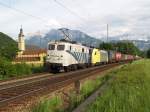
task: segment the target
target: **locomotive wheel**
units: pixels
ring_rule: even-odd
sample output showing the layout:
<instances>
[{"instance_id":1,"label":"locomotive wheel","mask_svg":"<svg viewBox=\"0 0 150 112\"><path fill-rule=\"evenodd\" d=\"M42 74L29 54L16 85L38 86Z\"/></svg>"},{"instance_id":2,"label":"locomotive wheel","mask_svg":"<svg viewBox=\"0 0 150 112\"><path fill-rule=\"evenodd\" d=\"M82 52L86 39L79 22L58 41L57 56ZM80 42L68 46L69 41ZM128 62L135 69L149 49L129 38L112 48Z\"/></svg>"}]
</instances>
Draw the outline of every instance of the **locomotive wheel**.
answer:
<instances>
[{"instance_id":1,"label":"locomotive wheel","mask_svg":"<svg viewBox=\"0 0 150 112\"><path fill-rule=\"evenodd\" d=\"M60 69L58 68L53 68L52 71L54 73L59 73L60 71Z\"/></svg>"},{"instance_id":2,"label":"locomotive wheel","mask_svg":"<svg viewBox=\"0 0 150 112\"><path fill-rule=\"evenodd\" d=\"M77 65L73 65L73 70L77 70L77 68L78 70Z\"/></svg>"},{"instance_id":3,"label":"locomotive wheel","mask_svg":"<svg viewBox=\"0 0 150 112\"><path fill-rule=\"evenodd\" d=\"M50 64L46 63L44 63L44 71L49 72L53 71L51 69L51 68Z\"/></svg>"},{"instance_id":4,"label":"locomotive wheel","mask_svg":"<svg viewBox=\"0 0 150 112\"><path fill-rule=\"evenodd\" d=\"M66 66L68 67L64 67L64 71L67 72L71 71L70 70L70 67Z\"/></svg>"},{"instance_id":5,"label":"locomotive wheel","mask_svg":"<svg viewBox=\"0 0 150 112\"><path fill-rule=\"evenodd\" d=\"M84 63L82 66L82 69L85 69L86 67L86 65Z\"/></svg>"}]
</instances>

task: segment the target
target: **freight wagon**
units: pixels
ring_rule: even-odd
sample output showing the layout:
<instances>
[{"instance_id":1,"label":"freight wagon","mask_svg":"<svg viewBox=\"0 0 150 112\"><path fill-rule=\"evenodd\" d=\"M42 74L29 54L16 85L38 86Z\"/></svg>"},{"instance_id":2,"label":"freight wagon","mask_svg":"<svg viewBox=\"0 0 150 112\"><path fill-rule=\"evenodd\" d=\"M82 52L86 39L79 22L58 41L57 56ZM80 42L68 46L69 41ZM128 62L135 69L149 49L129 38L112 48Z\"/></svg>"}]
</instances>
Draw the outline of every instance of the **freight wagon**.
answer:
<instances>
[{"instance_id":1,"label":"freight wagon","mask_svg":"<svg viewBox=\"0 0 150 112\"><path fill-rule=\"evenodd\" d=\"M108 63L108 52L104 50L100 50L100 63L102 64L104 64Z\"/></svg>"},{"instance_id":2,"label":"freight wagon","mask_svg":"<svg viewBox=\"0 0 150 112\"><path fill-rule=\"evenodd\" d=\"M115 55L115 61L117 62L121 61L121 56L123 55L119 52L116 52Z\"/></svg>"},{"instance_id":3,"label":"freight wagon","mask_svg":"<svg viewBox=\"0 0 150 112\"><path fill-rule=\"evenodd\" d=\"M116 61L116 57L115 53L117 52L114 51L110 51L109 49L108 54L108 59L109 63L117 62Z\"/></svg>"}]
</instances>

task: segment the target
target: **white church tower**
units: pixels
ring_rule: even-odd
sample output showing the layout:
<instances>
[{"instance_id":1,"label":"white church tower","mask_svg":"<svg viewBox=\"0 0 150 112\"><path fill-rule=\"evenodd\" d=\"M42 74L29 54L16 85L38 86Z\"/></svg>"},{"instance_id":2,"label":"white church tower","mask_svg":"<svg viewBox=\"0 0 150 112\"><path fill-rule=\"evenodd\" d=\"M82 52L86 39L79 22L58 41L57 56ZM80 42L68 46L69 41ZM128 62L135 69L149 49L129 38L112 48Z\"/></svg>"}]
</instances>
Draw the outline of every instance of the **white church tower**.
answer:
<instances>
[{"instance_id":1,"label":"white church tower","mask_svg":"<svg viewBox=\"0 0 150 112\"><path fill-rule=\"evenodd\" d=\"M20 32L18 36L18 44L19 54L22 54L25 50L25 43L23 31L22 27L21 26Z\"/></svg>"}]
</instances>

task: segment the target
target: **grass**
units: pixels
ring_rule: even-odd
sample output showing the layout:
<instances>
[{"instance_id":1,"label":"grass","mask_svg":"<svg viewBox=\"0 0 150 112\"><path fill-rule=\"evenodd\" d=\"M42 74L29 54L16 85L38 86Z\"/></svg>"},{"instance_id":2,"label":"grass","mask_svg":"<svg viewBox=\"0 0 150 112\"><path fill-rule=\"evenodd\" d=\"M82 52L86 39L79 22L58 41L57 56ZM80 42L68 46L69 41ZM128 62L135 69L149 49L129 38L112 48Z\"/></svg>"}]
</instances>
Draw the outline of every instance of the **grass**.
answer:
<instances>
[{"instance_id":1,"label":"grass","mask_svg":"<svg viewBox=\"0 0 150 112\"><path fill-rule=\"evenodd\" d=\"M60 108L62 105L62 101L60 97L56 96L54 97L50 100L44 100L44 101L39 103L32 108L31 111L32 112L62 112L61 108Z\"/></svg>"},{"instance_id":2,"label":"grass","mask_svg":"<svg viewBox=\"0 0 150 112\"><path fill-rule=\"evenodd\" d=\"M91 80L85 81L85 82L81 88L81 89L80 95L77 95L74 90L72 93L70 93L69 107L67 108L63 108L63 99L62 99L59 97L55 97L51 99L47 100L45 100L39 103L32 108L31 107L31 112L70 112L76 107L91 94L95 89L99 87L100 84L102 84L102 78L98 77L100 78L98 78L95 80Z\"/></svg>"},{"instance_id":3,"label":"grass","mask_svg":"<svg viewBox=\"0 0 150 112\"><path fill-rule=\"evenodd\" d=\"M31 110L31 112L70 112L75 108L83 101L98 88L111 77L112 74L108 74L110 75L100 76L99 76L95 79L94 80L90 79L84 82L81 86L80 94L78 95L73 91L69 94L70 98L69 99L69 107L67 108L63 108L63 99L55 97L53 99L45 100L44 101L39 103L39 104L34 106ZM115 73L115 70L111 70L114 71Z\"/></svg>"},{"instance_id":4,"label":"grass","mask_svg":"<svg viewBox=\"0 0 150 112\"><path fill-rule=\"evenodd\" d=\"M114 75L115 80L110 84L109 84L108 88L103 94L103 95L98 97L96 101L87 108L86 112L150 112L150 60L140 60L142 61L137 61L131 64L124 66L115 73L117 75Z\"/></svg>"},{"instance_id":5,"label":"grass","mask_svg":"<svg viewBox=\"0 0 150 112\"><path fill-rule=\"evenodd\" d=\"M83 85L81 87L80 93L78 96L75 92L71 93L70 103L69 107L64 111L66 112L70 112L75 108L83 101L91 94L94 92L92 91L95 91L102 83L104 78L100 77L96 78L98 79L93 80L89 80L85 81Z\"/></svg>"}]
</instances>

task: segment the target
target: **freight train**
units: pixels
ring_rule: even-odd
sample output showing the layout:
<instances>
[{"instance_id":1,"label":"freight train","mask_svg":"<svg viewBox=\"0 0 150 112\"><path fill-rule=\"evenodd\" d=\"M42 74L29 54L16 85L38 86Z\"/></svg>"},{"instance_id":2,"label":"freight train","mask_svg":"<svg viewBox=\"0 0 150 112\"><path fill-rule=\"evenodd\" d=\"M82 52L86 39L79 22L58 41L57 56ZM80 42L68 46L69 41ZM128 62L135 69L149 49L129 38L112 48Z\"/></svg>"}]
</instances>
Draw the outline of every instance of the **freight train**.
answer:
<instances>
[{"instance_id":1,"label":"freight train","mask_svg":"<svg viewBox=\"0 0 150 112\"><path fill-rule=\"evenodd\" d=\"M137 57L133 55L123 54L122 54L119 52L113 51L109 51L101 50L96 48L88 47L84 45L74 42L60 40L60 41L49 42L48 44L47 51L47 55L45 65L48 71L55 71L59 72L59 71L63 70L66 72L79 69L80 68L84 68L92 66L100 65L104 64L117 62L124 61L132 61L136 59Z\"/></svg>"}]
</instances>

